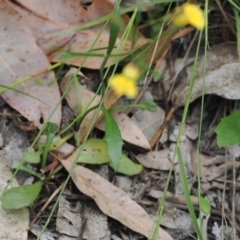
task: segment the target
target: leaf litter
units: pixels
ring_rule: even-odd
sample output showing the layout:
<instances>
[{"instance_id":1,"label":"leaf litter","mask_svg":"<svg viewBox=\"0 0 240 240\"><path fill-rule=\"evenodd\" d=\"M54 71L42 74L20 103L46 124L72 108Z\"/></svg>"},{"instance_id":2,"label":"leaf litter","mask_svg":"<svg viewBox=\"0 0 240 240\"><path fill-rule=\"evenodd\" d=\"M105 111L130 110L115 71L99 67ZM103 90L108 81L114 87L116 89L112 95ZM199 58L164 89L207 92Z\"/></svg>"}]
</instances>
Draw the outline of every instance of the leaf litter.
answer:
<instances>
[{"instance_id":1,"label":"leaf litter","mask_svg":"<svg viewBox=\"0 0 240 240\"><path fill-rule=\"evenodd\" d=\"M153 222L143 208L142 208L137 204L123 191L117 188L101 177L93 172L79 165L74 168L72 175L72 178L76 185L80 191L94 199L100 209L107 215L119 221L133 230L142 234L147 237L149 237L153 226ZM162 229L160 227L159 239L172 239L170 235ZM66 169L70 172L72 165L72 163L66 160L61 160L61 162Z\"/></svg>"},{"instance_id":2,"label":"leaf litter","mask_svg":"<svg viewBox=\"0 0 240 240\"><path fill-rule=\"evenodd\" d=\"M94 44L95 40L98 36L103 24L99 24L94 27L80 31L76 30L83 25L95 20L97 20L111 13L113 9L113 4L109 1L93 1L91 5L85 10L78 0L71 0L70 4L65 4L65 0L57 0L49 2L45 0L44 2L41 0L33 4L32 1L17 1L25 7L25 9L14 6L28 24L34 35L38 43L45 53L49 57L50 61L59 61L77 66L80 66L92 69L99 69L102 64L104 54L106 53L109 36L109 30L105 29L99 37L97 42ZM124 56L128 55L131 51L132 47L136 50L148 41L138 32L134 31L136 42L133 46L132 40L128 39L123 49ZM76 53L84 53L90 51L93 55L97 54L103 57L86 57L79 54L77 57L66 58L60 57L64 52L68 51ZM106 65L107 66L111 65L119 61L119 57L110 57ZM122 17L122 24L126 25L129 19L125 13ZM122 53L122 49L112 51L115 54ZM119 44L120 37L119 35L117 42ZM59 47L61 47L59 52Z\"/></svg>"},{"instance_id":3,"label":"leaf litter","mask_svg":"<svg viewBox=\"0 0 240 240\"><path fill-rule=\"evenodd\" d=\"M112 114L112 115L118 125L119 129L120 129L122 138L126 141L130 143L146 149L150 149L149 143L145 136L132 119L128 117L125 113L116 112ZM77 114L78 110L78 105L76 99L78 99L77 95L80 94L81 96L81 109L89 108L88 109L100 103L100 96L95 94L95 93L82 86L79 86L79 94L76 89L73 83L68 89L67 93L66 93L65 97L71 109ZM80 127L78 134L83 139L87 132L97 111L98 110L93 110L86 116ZM60 85L62 92L64 92L71 80L72 73L75 70L70 70L62 80ZM110 93L106 99L104 103L105 108L108 109L114 105L117 99L115 95ZM99 130L105 131L105 124L102 118L104 116L100 113L96 124L96 128L101 129Z\"/></svg>"},{"instance_id":4,"label":"leaf litter","mask_svg":"<svg viewBox=\"0 0 240 240\"><path fill-rule=\"evenodd\" d=\"M26 230L28 226L29 222L29 211L27 208L23 208L16 211L7 211L2 208L2 201L0 204L0 222L1 226L0 237L2 239L27 239L27 232ZM11 177L12 175L4 160L4 159L1 155L0 158L0 170L1 174L0 183L0 189L1 193L2 193L7 183ZM13 186L17 186L18 184L16 180L13 180L12 184ZM21 219L21 221L18 220Z\"/></svg>"},{"instance_id":5,"label":"leaf litter","mask_svg":"<svg viewBox=\"0 0 240 240\"><path fill-rule=\"evenodd\" d=\"M59 61L60 54L55 48L59 46L63 46L68 49L70 42L72 46L71 51L80 51L85 52L90 49L92 42L88 39L94 39L102 24L77 33L73 29L111 12L113 6L107 1L103 1L105 8L99 7L99 2L95 0L87 10L76 1L71 1L71 8L63 8L63 1L43 4L34 4L30 1L18 1L25 6L25 10L17 5L13 6L23 18L23 21L5 0L1 2L12 13L14 22L19 29L23 28L26 35L31 41L24 38L23 40L28 43L37 55L37 59L42 61L41 68L35 68L31 65L31 69L25 69L22 75L18 71L24 66L18 63L16 68L8 58L3 55L4 60L11 63L10 67L17 76L13 81L48 67L50 63L44 57L40 60L39 56L44 56L41 49L35 44L31 44L36 40L38 44L52 61ZM141 208L125 194L120 191L107 181L105 181L96 174L79 165L74 171L73 179L81 191L95 200L102 211L118 220L128 227L136 231L139 225L144 227L140 230L143 235L149 236L152 222L146 212ZM224 98L233 99L239 99L238 85L239 66L235 43L222 45L217 45L208 50L208 58L207 73L205 81L206 94L218 95ZM210 143L204 144L209 140L206 136L213 136L212 143L216 142L212 130L219 119L210 121L212 114L208 111L208 116L204 116L203 129L205 139L202 143L201 149L204 154L199 155L200 161L202 190L212 205L216 207L215 201L210 199L215 198L220 204L221 200L220 192L213 194L212 189L216 188L219 190L224 189L228 191L230 187L226 186L224 176L231 178L233 167L239 167L238 163L225 158L221 155L212 156L207 146L214 150L214 145ZM155 178L159 180L156 185L152 184L149 196L153 197L155 193L160 193L159 186L164 187L165 181L161 181L159 176L155 177L153 169L165 171L170 169L172 159L171 155L176 141L176 136L180 124L177 116L173 116L174 127L170 126L167 130L168 137L161 141L163 149L135 156L146 168L141 175L145 183L144 192L138 196L145 196L140 202L151 205L151 200L145 198L149 183ZM198 136L198 129L199 119L192 120L190 116L187 121L192 123L187 123L181 141L181 145L184 157L184 166L187 173L189 189L194 191L194 186L197 177L196 162L197 156L194 142ZM149 151L149 136L144 136L145 120L141 129L125 114L118 112L113 115L120 128L124 140ZM185 104L191 71L191 58L184 69L186 77L181 79L179 73L171 98L177 108ZM33 105L41 111L34 118L19 107L19 102L15 105L5 96L6 102L13 107L29 120L34 122L36 126L40 127L50 113L42 110L41 101L36 100ZM182 194L178 164L174 161L174 194L168 193L167 201L171 203L169 208L176 208L171 198L180 199L182 204L186 204L185 200L181 198ZM192 102L201 96L202 86L202 70L204 58L200 57L197 72L197 78L194 84ZM57 99L48 99L49 103L55 103L47 109L52 110L54 105L60 98L57 84L53 83L54 89L44 86L44 90L40 95L40 99L46 101L45 94ZM135 213L133 222L129 212L124 212L117 198L121 195L128 202L131 210L138 209L144 216L146 227L139 219L139 215ZM69 105L77 115L78 111L76 91L73 86L74 94L67 93L66 98ZM103 60L92 57L82 66L99 69ZM81 87L82 103L86 100L86 104L94 97L94 93ZM105 52L104 48L107 44L109 35L108 29L106 29L100 39L101 44L94 46L103 48L101 55ZM217 222L214 222L214 236L220 236L224 232L225 236L229 236L223 226L219 227ZM66 143L59 152L68 156L73 151L74 147ZM32 89L40 89L39 85L32 82L32 86L25 85L21 91L33 93ZM51 82L54 78L53 72L40 76L45 81ZM85 136L86 132L93 117L91 116L87 119L84 131L79 133L80 136ZM70 63L77 66L83 62L84 57L78 56ZM161 230L159 239L173 239L165 231ZM116 96L110 94L111 103L105 108L109 109L117 100ZM56 124L60 125L61 112L60 106L57 110ZM146 39L140 35L139 44L135 45L136 48L145 43ZM98 119L97 127L104 131L104 123L99 121L102 117ZM62 161L68 171L71 166L72 162ZM120 217L115 211L116 202L119 204ZM7 78L11 77L6 64L2 70L8 72ZM223 203L230 209L231 199ZM99 186L103 187L100 197L95 193L99 193ZM131 46L131 39L129 39L125 50ZM15 91L11 99L18 101ZM169 80L165 79L164 84L170 87ZM161 121L156 121L158 127L162 125L163 118ZM123 15L123 22L128 22L127 16ZM180 213L180 218L188 219L184 214ZM96 96L96 104L99 104L100 97ZM183 231L185 226L174 227ZM34 62L31 57L24 59ZM10 35L16 38L11 29ZM113 59L107 65L114 64ZM170 218L174 219L174 212ZM66 59L60 60L69 63ZM237 195L234 201L238 202ZM61 90L66 90L66 85ZM26 97L31 100L31 95ZM16 49L19 54L23 53ZM150 127L155 124L151 122ZM162 197L161 193L157 198ZM49 9L53 9L50 14ZM160 95L160 99L165 98ZM15 20L20 19L19 23ZM146 133L151 132L147 129ZM70 157L75 158L74 154ZM83 97L88 94L88 97Z\"/></svg>"},{"instance_id":6,"label":"leaf litter","mask_svg":"<svg viewBox=\"0 0 240 240\"><path fill-rule=\"evenodd\" d=\"M7 1L2 0L1 3L1 33L0 40L5 44L1 44L1 60L2 62L0 70L2 87L7 86L11 86L15 81L40 71L49 67L50 63L45 55L36 43L35 39L30 30L23 20ZM19 85L8 91L3 92L2 96L8 104L19 112L30 121L33 121L34 125L40 128L45 121L53 114L52 116L50 120L60 126L61 116L61 106L56 107L60 99L60 95L57 83L56 84L54 73L50 71ZM53 112L54 107L56 110Z\"/></svg>"},{"instance_id":7,"label":"leaf litter","mask_svg":"<svg viewBox=\"0 0 240 240\"><path fill-rule=\"evenodd\" d=\"M110 239L110 232L108 228L107 216L100 212L100 210L95 206L85 204L84 201L79 200L75 202L75 205L66 199L70 193L68 193L61 197L59 203L58 216L57 214L56 227L57 231L61 234L61 239L77 238L77 237L81 236L85 239ZM83 228L78 226L84 226Z\"/></svg>"}]
</instances>

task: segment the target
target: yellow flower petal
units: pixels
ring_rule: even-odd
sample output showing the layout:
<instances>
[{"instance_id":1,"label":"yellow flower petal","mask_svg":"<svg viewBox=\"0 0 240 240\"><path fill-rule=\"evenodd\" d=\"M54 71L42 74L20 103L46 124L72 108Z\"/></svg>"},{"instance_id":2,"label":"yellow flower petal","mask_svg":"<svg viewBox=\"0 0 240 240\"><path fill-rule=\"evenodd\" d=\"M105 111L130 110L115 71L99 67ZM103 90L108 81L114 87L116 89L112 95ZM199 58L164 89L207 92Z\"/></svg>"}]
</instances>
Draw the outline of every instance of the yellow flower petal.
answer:
<instances>
[{"instance_id":1,"label":"yellow flower petal","mask_svg":"<svg viewBox=\"0 0 240 240\"><path fill-rule=\"evenodd\" d=\"M182 8L180 7L181 8L177 8L175 12L176 12L176 14L173 19L173 23L177 26L180 27L187 26L185 25L189 24L188 19L186 16L187 15L182 12Z\"/></svg>"},{"instance_id":2,"label":"yellow flower petal","mask_svg":"<svg viewBox=\"0 0 240 240\"><path fill-rule=\"evenodd\" d=\"M109 81L109 85L114 91L118 96L126 95L129 98L134 98L136 97L138 92L137 89L136 82L131 79L127 78L125 75L121 74L115 74Z\"/></svg>"},{"instance_id":3,"label":"yellow flower petal","mask_svg":"<svg viewBox=\"0 0 240 240\"><path fill-rule=\"evenodd\" d=\"M137 87L133 81L129 82L128 83L127 89L125 89L125 94L127 98L133 99L137 97L138 91Z\"/></svg>"},{"instance_id":4,"label":"yellow flower petal","mask_svg":"<svg viewBox=\"0 0 240 240\"><path fill-rule=\"evenodd\" d=\"M140 70L138 66L132 63L130 63L126 65L123 69L122 74L126 76L128 78L134 80L132 81L137 81L140 75Z\"/></svg>"},{"instance_id":5,"label":"yellow flower petal","mask_svg":"<svg viewBox=\"0 0 240 240\"><path fill-rule=\"evenodd\" d=\"M203 10L199 8L196 4L188 3L186 3L181 6L181 7L176 9L176 14L173 19L173 23L177 26L181 27L186 25L189 24L200 30L204 28L205 25L204 16Z\"/></svg>"}]
</instances>

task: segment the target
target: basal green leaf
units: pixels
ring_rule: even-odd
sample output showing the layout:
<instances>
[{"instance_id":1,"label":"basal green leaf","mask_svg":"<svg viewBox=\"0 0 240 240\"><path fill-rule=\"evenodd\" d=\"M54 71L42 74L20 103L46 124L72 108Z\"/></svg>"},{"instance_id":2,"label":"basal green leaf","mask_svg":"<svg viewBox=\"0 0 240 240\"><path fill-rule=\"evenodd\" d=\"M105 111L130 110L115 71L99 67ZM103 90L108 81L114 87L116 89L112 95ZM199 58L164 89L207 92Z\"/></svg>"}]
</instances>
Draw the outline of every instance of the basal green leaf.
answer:
<instances>
[{"instance_id":1,"label":"basal green leaf","mask_svg":"<svg viewBox=\"0 0 240 240\"><path fill-rule=\"evenodd\" d=\"M107 144L107 148L108 156L110 157L112 166L115 171L119 168L118 167L122 153L122 147L123 143L120 130L119 129L117 124L111 115L106 109L102 108L104 114L105 122L105 141Z\"/></svg>"},{"instance_id":2,"label":"basal green leaf","mask_svg":"<svg viewBox=\"0 0 240 240\"><path fill-rule=\"evenodd\" d=\"M81 154L78 158L77 161L78 163L93 164L102 164L107 163L111 160L110 159L107 152L107 146L104 140L93 138L89 139L88 139L83 147L83 145L80 145L76 151L67 159L70 161L75 161L78 155L78 152L82 150Z\"/></svg>"},{"instance_id":3,"label":"basal green leaf","mask_svg":"<svg viewBox=\"0 0 240 240\"><path fill-rule=\"evenodd\" d=\"M47 132L47 137L45 142L44 147L42 158L42 167L43 169L46 165L47 159L48 154L50 150L51 144L53 140L58 129L58 128L57 124L51 122L47 122L44 127L46 132Z\"/></svg>"},{"instance_id":4,"label":"basal green leaf","mask_svg":"<svg viewBox=\"0 0 240 240\"><path fill-rule=\"evenodd\" d=\"M27 172L32 175L35 176L40 179L42 178L42 175L31 169L27 167L21 163L16 162L14 163L10 166L10 168L15 169L17 169Z\"/></svg>"},{"instance_id":5,"label":"basal green leaf","mask_svg":"<svg viewBox=\"0 0 240 240\"><path fill-rule=\"evenodd\" d=\"M122 154L120 161L116 170L116 172L121 173L126 175L131 176L135 175L140 174L143 168L142 165L134 163L133 161L129 159L126 155ZM113 168L112 162L110 162L109 165Z\"/></svg>"},{"instance_id":6,"label":"basal green leaf","mask_svg":"<svg viewBox=\"0 0 240 240\"><path fill-rule=\"evenodd\" d=\"M217 142L220 147L223 147L236 144L240 144L240 110L238 110L227 117L223 118L216 128L215 131L217 134Z\"/></svg>"},{"instance_id":7,"label":"basal green leaf","mask_svg":"<svg viewBox=\"0 0 240 240\"><path fill-rule=\"evenodd\" d=\"M25 162L32 163L32 164L36 164L40 163L41 158L40 157L41 153L42 155L42 150L40 149L41 150L34 152L36 151L28 152L27 151L25 158L24 157Z\"/></svg>"},{"instance_id":8,"label":"basal green leaf","mask_svg":"<svg viewBox=\"0 0 240 240\"><path fill-rule=\"evenodd\" d=\"M143 102L139 104L138 103L138 107L139 107L148 111L152 112L156 112L157 110L157 104L154 102L150 100L148 101Z\"/></svg>"},{"instance_id":9,"label":"basal green leaf","mask_svg":"<svg viewBox=\"0 0 240 240\"><path fill-rule=\"evenodd\" d=\"M24 185L16 187L6 190L7 191L3 193L2 201L2 205L4 209L11 210L19 209L30 205L33 203L38 196L42 188L42 182L37 182L34 184Z\"/></svg>"},{"instance_id":10,"label":"basal green leaf","mask_svg":"<svg viewBox=\"0 0 240 240\"><path fill-rule=\"evenodd\" d=\"M106 142L105 141L101 139L92 138L87 140L84 146L81 154L78 158L77 161L78 163L93 164L100 164L109 163L109 164L116 172L131 176L139 174L142 170L143 169L142 165L134 163L133 161L129 159L126 155L122 154L120 158L119 163L116 169L114 169L114 166L108 155L107 146ZM67 160L71 161L75 161L75 158L76 160L78 154L78 150L76 150ZM80 150L82 149L82 145L80 145L78 149Z\"/></svg>"}]
</instances>

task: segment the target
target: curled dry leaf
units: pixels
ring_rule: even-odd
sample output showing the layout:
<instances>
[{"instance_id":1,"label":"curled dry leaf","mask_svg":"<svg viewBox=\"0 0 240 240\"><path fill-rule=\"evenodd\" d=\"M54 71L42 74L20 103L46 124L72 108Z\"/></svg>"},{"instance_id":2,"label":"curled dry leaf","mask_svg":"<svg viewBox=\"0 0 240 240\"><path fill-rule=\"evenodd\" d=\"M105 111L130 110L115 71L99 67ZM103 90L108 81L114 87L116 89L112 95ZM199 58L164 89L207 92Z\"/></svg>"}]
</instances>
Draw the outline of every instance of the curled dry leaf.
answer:
<instances>
[{"instance_id":1,"label":"curled dry leaf","mask_svg":"<svg viewBox=\"0 0 240 240\"><path fill-rule=\"evenodd\" d=\"M156 169L158 170L162 170L167 171L165 170L170 170L171 166L171 162L169 159L169 149L165 149L161 151L149 152L146 154L140 154L136 156L136 159L144 166L148 168Z\"/></svg>"},{"instance_id":2,"label":"curled dry leaf","mask_svg":"<svg viewBox=\"0 0 240 240\"><path fill-rule=\"evenodd\" d=\"M18 0L19 3L23 5L25 9L15 5L15 7L23 17L29 25L35 37L37 42L48 56L51 61L59 61L78 66L82 66L87 68L96 69L100 68L107 49L109 38L109 28L106 29L98 36L103 26L102 24L95 25L94 27L81 31L74 29L95 20L97 20L111 13L113 9L113 3L107 0L93 1L92 4L85 9L81 4L79 0L54 0L50 1L44 0L37 0L33 1L29 0ZM129 38L123 48L116 49L112 50L114 54L125 54L123 57L130 53L132 48L137 49L148 41L135 29L133 32L135 33L134 38L136 41L133 46L132 40ZM63 52L68 50L77 53L85 53L92 49L99 49L91 51L91 54L100 54L103 56L93 56L87 58L83 55L66 59L59 59ZM120 60L119 56L115 57L111 57L107 63L106 66L112 65ZM126 26L129 20L128 16L125 13L122 17L122 22L123 26ZM119 45L121 34L117 40L117 45Z\"/></svg>"},{"instance_id":3,"label":"curled dry leaf","mask_svg":"<svg viewBox=\"0 0 240 240\"><path fill-rule=\"evenodd\" d=\"M7 86L20 79L35 73L48 67L50 64L48 60L42 51L37 45L30 30L18 13L11 7L7 1L1 0L0 19L1 24L0 29L1 33L0 35L1 47L0 45L1 57L0 71L1 77L0 84ZM53 72L48 72L38 76L34 79L32 79L15 87L16 90L24 92L25 94L12 90L8 90L1 95L7 103L22 114L27 119L34 122L34 125L40 128L50 115L60 99L60 95L57 83L53 81L55 77ZM58 107L51 118L50 121L59 125L61 118L61 107ZM37 79L41 81L37 84Z\"/></svg>"},{"instance_id":4,"label":"curled dry leaf","mask_svg":"<svg viewBox=\"0 0 240 240\"><path fill-rule=\"evenodd\" d=\"M215 70L206 74L205 81L205 94L215 94L228 99L240 99L239 91L240 87L239 77L240 75L240 62L235 62L237 63L232 63L226 64ZM193 101L202 95L203 82L203 78L201 77L197 79L196 78L192 94L191 102L192 101ZM188 88L187 86L181 93L181 96L178 98L177 103L178 107L179 106L185 105Z\"/></svg>"},{"instance_id":5,"label":"curled dry leaf","mask_svg":"<svg viewBox=\"0 0 240 240\"><path fill-rule=\"evenodd\" d=\"M132 230L140 233L148 238L150 236L153 225L153 221L149 217L145 210L135 202L123 191L119 189L100 176L93 172L88 169L81 166L76 166L73 171L71 176L79 190L88 196L94 199L94 200L101 210L107 215L117 220ZM172 240L172 237L160 227L158 240ZM72 167L72 162L65 160L61 160L61 162L68 172Z\"/></svg>"},{"instance_id":6,"label":"curled dry leaf","mask_svg":"<svg viewBox=\"0 0 240 240\"><path fill-rule=\"evenodd\" d=\"M108 220L107 216L98 209L96 205L91 204L87 204L83 201L79 200L75 202L76 206L72 206L71 202L67 201L62 195L59 202L58 212L56 222L56 229L61 235L61 240L67 240L80 239L77 237L82 236L82 239L111 239L111 234L108 227ZM65 238L62 236L68 236ZM50 239L55 239L54 237Z\"/></svg>"},{"instance_id":7,"label":"curled dry leaf","mask_svg":"<svg viewBox=\"0 0 240 240\"><path fill-rule=\"evenodd\" d=\"M239 94L238 90L240 85L239 81L240 65L238 59L237 51L237 47L235 43L228 43L223 45L224 44L217 45L211 48L207 54L206 72L205 81L205 94L215 94L223 97L229 99L239 99ZM177 85L172 95L172 100L176 102L176 106L181 106L185 104L189 83L192 73L192 65L185 69L185 75L183 78L179 78ZM197 69L196 70L196 79L193 88L191 102L200 96L201 96L202 92L203 82L204 77L203 74L205 57L203 55L199 60Z\"/></svg>"},{"instance_id":8,"label":"curled dry leaf","mask_svg":"<svg viewBox=\"0 0 240 240\"><path fill-rule=\"evenodd\" d=\"M79 203L80 202L77 202L76 207L76 209L72 210L71 207L71 203L64 198L62 195L59 201L58 210L56 221L56 229L60 234L65 235L72 238L76 238L81 234L81 230L80 226L82 225L81 210Z\"/></svg>"},{"instance_id":9,"label":"curled dry leaf","mask_svg":"<svg viewBox=\"0 0 240 240\"><path fill-rule=\"evenodd\" d=\"M207 192L210 188L226 189L230 187L225 185L226 178L225 177L225 172L231 174L234 167L238 168L240 167L240 163L237 161L232 161L232 159L231 158L226 161L226 157L221 155L217 155L213 157L208 156L206 155L200 154L198 155L199 159L201 176L201 187L203 192ZM197 153L195 149L191 152L191 158L193 173L196 178L198 176L197 163Z\"/></svg>"}]
</instances>

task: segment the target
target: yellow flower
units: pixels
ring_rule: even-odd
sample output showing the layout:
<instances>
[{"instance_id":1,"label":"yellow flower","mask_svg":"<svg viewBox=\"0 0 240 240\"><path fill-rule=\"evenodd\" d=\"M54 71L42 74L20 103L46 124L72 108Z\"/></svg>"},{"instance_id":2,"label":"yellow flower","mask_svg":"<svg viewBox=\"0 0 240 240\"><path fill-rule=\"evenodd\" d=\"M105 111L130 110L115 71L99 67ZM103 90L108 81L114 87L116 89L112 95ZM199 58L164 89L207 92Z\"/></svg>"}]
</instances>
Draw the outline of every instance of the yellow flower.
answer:
<instances>
[{"instance_id":1,"label":"yellow flower","mask_svg":"<svg viewBox=\"0 0 240 240\"><path fill-rule=\"evenodd\" d=\"M204 16L203 10L199 8L196 4L190 3L186 3L181 6L182 7L177 8L175 12L175 16L173 18L173 22L176 26L181 27L182 27L189 24L198 29L201 30L203 29L205 25Z\"/></svg>"},{"instance_id":2,"label":"yellow flower","mask_svg":"<svg viewBox=\"0 0 240 240\"><path fill-rule=\"evenodd\" d=\"M137 96L138 92L137 85L137 81L140 75L140 71L138 67L135 65L131 63L124 67L122 73L120 74L116 74L112 77L109 80L109 85L114 91L118 96L126 95L129 98L134 98Z\"/></svg>"},{"instance_id":3,"label":"yellow flower","mask_svg":"<svg viewBox=\"0 0 240 240\"><path fill-rule=\"evenodd\" d=\"M140 71L137 65L133 64L134 63L130 63L124 67L122 73L124 75L130 79L134 80L132 81L137 81L140 75Z\"/></svg>"}]
</instances>

